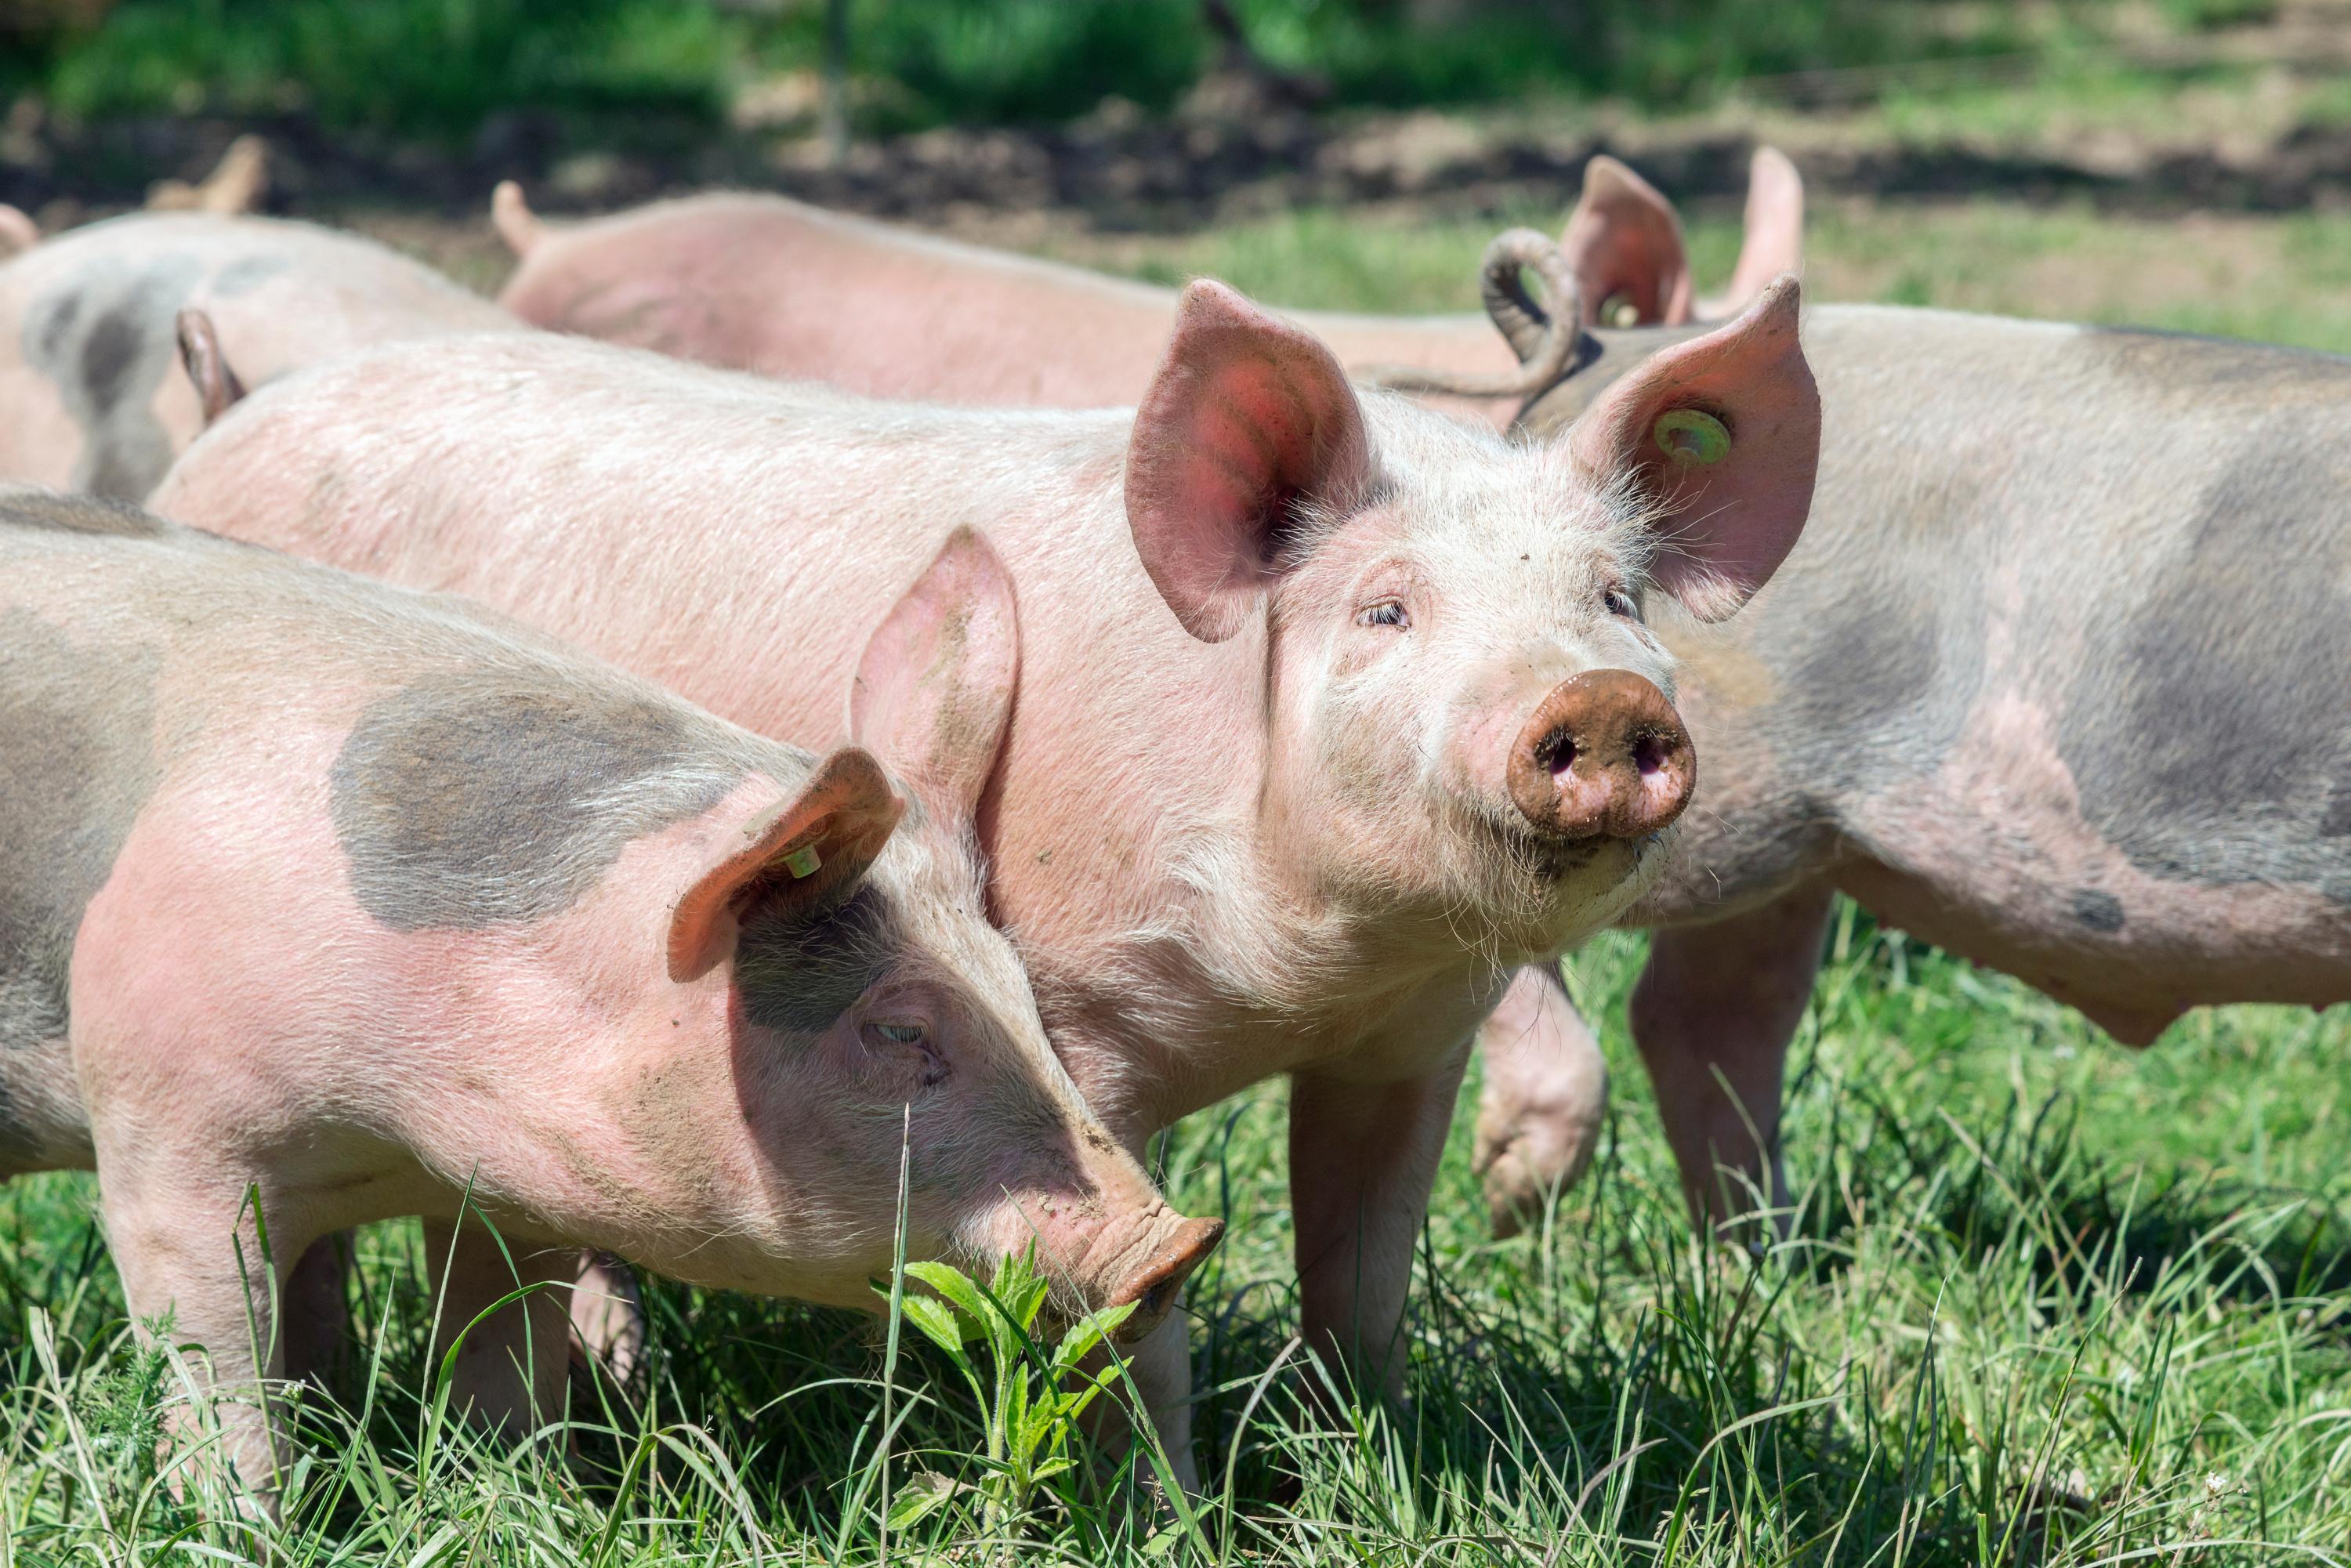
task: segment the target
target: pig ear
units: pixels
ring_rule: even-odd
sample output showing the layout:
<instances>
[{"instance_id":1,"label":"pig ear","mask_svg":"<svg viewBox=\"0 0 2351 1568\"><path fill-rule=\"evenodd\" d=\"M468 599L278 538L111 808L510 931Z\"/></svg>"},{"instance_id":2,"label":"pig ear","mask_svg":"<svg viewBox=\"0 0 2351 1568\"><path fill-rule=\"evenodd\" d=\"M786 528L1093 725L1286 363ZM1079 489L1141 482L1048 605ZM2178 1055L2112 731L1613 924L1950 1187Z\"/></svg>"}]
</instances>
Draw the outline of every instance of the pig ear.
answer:
<instances>
[{"instance_id":1,"label":"pig ear","mask_svg":"<svg viewBox=\"0 0 2351 1568\"><path fill-rule=\"evenodd\" d=\"M504 180L494 188L491 206L493 225L517 258L526 257L543 235L542 223L529 207L521 187L514 180Z\"/></svg>"},{"instance_id":2,"label":"pig ear","mask_svg":"<svg viewBox=\"0 0 2351 1568\"><path fill-rule=\"evenodd\" d=\"M1783 273L1801 273L1802 256L1803 192L1801 175L1791 160L1774 147L1758 146L1751 160L1749 192L1745 208L1741 250L1726 294L1702 301L1698 311L1702 319L1729 318L1759 296L1773 278Z\"/></svg>"},{"instance_id":3,"label":"pig ear","mask_svg":"<svg viewBox=\"0 0 2351 1568\"><path fill-rule=\"evenodd\" d=\"M1642 177L1614 158L1600 153L1587 162L1582 196L1562 234L1560 247L1575 278L1585 325L1678 325L1692 319L1692 285L1681 229L1671 204ZM1613 298L1630 304L1636 319L1631 322L1602 319L1603 308Z\"/></svg>"},{"instance_id":4,"label":"pig ear","mask_svg":"<svg viewBox=\"0 0 2351 1568\"><path fill-rule=\"evenodd\" d=\"M0 203L0 260L29 248L39 243L41 237L37 225L21 209Z\"/></svg>"},{"instance_id":5,"label":"pig ear","mask_svg":"<svg viewBox=\"0 0 2351 1568\"><path fill-rule=\"evenodd\" d=\"M1276 571L1283 535L1301 503L1322 502L1344 510L1369 479L1370 455L1360 407L1340 363L1318 339L1262 311L1225 285L1198 279L1186 288L1170 347L1137 412L1126 464L1125 499L1133 537L1148 574L1187 632L1206 642L1219 642L1238 632Z\"/></svg>"},{"instance_id":6,"label":"pig ear","mask_svg":"<svg viewBox=\"0 0 2351 1568\"><path fill-rule=\"evenodd\" d=\"M865 873L904 813L904 805L873 756L852 746L835 751L816 765L799 792L745 824L739 840L702 873L674 905L667 942L667 967L672 979L682 983L697 978L733 956L742 923L756 912L790 913L832 897Z\"/></svg>"},{"instance_id":7,"label":"pig ear","mask_svg":"<svg viewBox=\"0 0 2351 1568\"><path fill-rule=\"evenodd\" d=\"M855 743L872 747L933 807L954 819L971 820L998 753L1009 718L1019 664L1016 601L1010 578L987 540L970 528L958 528L872 635L861 659L850 696L850 734Z\"/></svg>"},{"instance_id":8,"label":"pig ear","mask_svg":"<svg viewBox=\"0 0 2351 1568\"><path fill-rule=\"evenodd\" d=\"M1730 614L1768 580L1800 536L1813 488L1821 426L1820 399L1798 337L1800 290L1793 277L1782 277L1737 319L1705 335L1661 350L1614 383L1575 423L1567 439L1571 458L1593 484L1630 485L1640 504L1656 508L1656 552L1650 579L1704 621Z\"/></svg>"},{"instance_id":9,"label":"pig ear","mask_svg":"<svg viewBox=\"0 0 2351 1568\"><path fill-rule=\"evenodd\" d=\"M214 324L207 312L194 308L183 308L175 318L178 344L183 370L197 391L206 429L246 395L246 389L225 357Z\"/></svg>"}]
</instances>

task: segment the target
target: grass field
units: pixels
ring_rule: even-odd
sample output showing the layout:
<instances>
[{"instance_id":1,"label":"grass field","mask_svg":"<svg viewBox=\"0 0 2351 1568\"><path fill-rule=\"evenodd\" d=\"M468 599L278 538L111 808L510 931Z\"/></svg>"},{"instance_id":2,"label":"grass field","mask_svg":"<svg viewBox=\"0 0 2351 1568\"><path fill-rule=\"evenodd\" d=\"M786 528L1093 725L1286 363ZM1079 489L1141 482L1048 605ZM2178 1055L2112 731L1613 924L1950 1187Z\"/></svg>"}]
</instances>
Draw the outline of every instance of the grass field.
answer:
<instances>
[{"instance_id":1,"label":"grass field","mask_svg":"<svg viewBox=\"0 0 2351 1568\"><path fill-rule=\"evenodd\" d=\"M282 1533L263 1532L176 1490L153 1459L162 1416L184 1403L188 1368L133 1349L85 1178L27 1179L1 1195L0 1563L272 1561L472 1564L800 1562L1855 1564L2351 1563L2351 1015L2242 1008L2195 1015L2147 1053L2126 1052L2038 995L1887 933L1846 907L1792 1066L1789 1166L1804 1207L1792 1240L1755 1250L1693 1234L1622 1018L1643 940L1610 935L1572 960L1570 977L1615 1068L1614 1112L1595 1167L1537 1236L1492 1243L1468 1161L1468 1099L1417 1261L1407 1409L1311 1416L1290 1283L1281 1088L1273 1084L1176 1130L1163 1158L1178 1205L1230 1219L1229 1239L1190 1291L1204 1497L1174 1512L1140 1500L1132 1475L1080 1467L1020 1495L958 1370L911 1333L895 1357L869 1320L653 1284L651 1373L628 1404L590 1402L522 1448L485 1448L435 1404L419 1239L411 1226L366 1236L357 1306L371 1363L339 1408L315 1408ZM2132 219L1989 201L1910 208L1819 205L1807 277L1814 295L2153 323L2351 350L2351 218L2330 214ZM1053 253L1163 280L1203 270L1287 304L1397 309L1470 308L1470 264L1494 221L1315 209L1172 238L1053 234ZM1725 275L1738 236L1723 215L1701 214L1691 235L1702 285ZM890 1464L875 1463L878 1435L896 1417ZM1555 228L1560 203L1513 215Z\"/></svg>"}]
</instances>

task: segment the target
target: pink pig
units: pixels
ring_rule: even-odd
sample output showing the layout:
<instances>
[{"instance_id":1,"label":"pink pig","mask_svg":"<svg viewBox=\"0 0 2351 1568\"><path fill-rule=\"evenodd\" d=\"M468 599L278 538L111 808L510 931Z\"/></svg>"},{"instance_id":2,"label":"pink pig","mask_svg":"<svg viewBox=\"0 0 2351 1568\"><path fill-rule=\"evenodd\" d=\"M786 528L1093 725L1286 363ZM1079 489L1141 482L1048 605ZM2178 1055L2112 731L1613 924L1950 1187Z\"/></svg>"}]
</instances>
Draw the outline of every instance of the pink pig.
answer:
<instances>
[{"instance_id":1,"label":"pink pig","mask_svg":"<svg viewBox=\"0 0 2351 1568\"><path fill-rule=\"evenodd\" d=\"M1384 393L1359 394L1323 344L1212 283L1187 289L1166 356L1136 412L986 411L883 404L553 336L486 337L366 352L256 392L198 441L158 493L158 507L215 529L419 584L461 591L586 644L748 727L786 738L831 734L832 713L810 694L849 675L859 649L833 629L879 613L954 528L985 525L1023 592L1022 679L1002 760L977 816L996 906L1027 958L1055 1047L1094 1110L1127 1145L1270 1074L1290 1076L1296 1248L1307 1329L1372 1388L1393 1385L1413 1248L1472 1034L1519 966L1555 954L1617 916L1658 872L1696 768L1670 700L1672 667L1643 616L1668 598L1708 618L1732 612L1795 542L1808 503L1820 420L1788 281L1719 332L1653 359L1558 443L1518 444ZM1155 1335L1138 1371L1174 1451L1185 1454L1186 1364L1180 1326ZM1698 454L1680 436L1708 423L1727 444Z\"/></svg>"},{"instance_id":2,"label":"pink pig","mask_svg":"<svg viewBox=\"0 0 2351 1568\"><path fill-rule=\"evenodd\" d=\"M892 761L914 796L857 744L819 757L742 732L653 687L475 611L183 529L109 503L11 487L0 501L0 1174L94 1166L130 1310L203 1345L223 1386L277 1372L273 1343L317 1326L275 1322L258 1221L281 1281L312 1239L363 1220L422 1213L435 1263L455 1249L444 1321L462 1326L517 1282L465 1199L511 1239L521 1280L569 1282L583 1243L700 1283L867 1307L893 1257L902 1132L911 1140L909 1251L978 1261L1033 1244L1075 1308L1134 1302L1146 1330L1221 1228L1175 1215L1085 1107L1052 1054L1015 953L987 919L972 817L1007 722L1017 656L1009 581L974 535L955 533L859 660L850 730ZM494 1419L556 1406L565 1362L564 1306L547 1295L474 1331L460 1363L464 1396ZM266 1496L274 1452L263 1404L221 1406L243 1479Z\"/></svg>"},{"instance_id":3,"label":"pink pig","mask_svg":"<svg viewBox=\"0 0 2351 1568\"><path fill-rule=\"evenodd\" d=\"M779 377L819 379L871 394L943 402L1082 407L1126 405L1144 396L1177 315L1176 291L946 240L763 194L691 197L565 227L542 223L510 181L493 198L495 223L520 261L500 300L520 318L548 328ZM1677 217L1653 188L1616 159L1595 156L1551 264L1540 235L1508 236L1489 252L1484 279L1489 311L1515 327L1506 344L1482 314L1414 319L1309 312L1298 316L1357 375L1378 371L1409 391L1443 382L1450 391L1424 401L1499 426L1576 365L1580 325L1631 319L1679 324L1731 318L1802 259L1802 179L1785 155L1763 146L1752 157L1742 251L1725 295L1696 301ZM1498 1233L1510 1234L1547 1195L1575 1180L1586 1165L1606 1106L1607 1073L1599 1051L1546 966L1514 984L1480 1033L1486 1079L1476 1154ZM1546 324L1525 300L1519 273L1530 264L1543 275L1557 308ZM1495 390L1491 396L1458 395L1476 382Z\"/></svg>"}]
</instances>

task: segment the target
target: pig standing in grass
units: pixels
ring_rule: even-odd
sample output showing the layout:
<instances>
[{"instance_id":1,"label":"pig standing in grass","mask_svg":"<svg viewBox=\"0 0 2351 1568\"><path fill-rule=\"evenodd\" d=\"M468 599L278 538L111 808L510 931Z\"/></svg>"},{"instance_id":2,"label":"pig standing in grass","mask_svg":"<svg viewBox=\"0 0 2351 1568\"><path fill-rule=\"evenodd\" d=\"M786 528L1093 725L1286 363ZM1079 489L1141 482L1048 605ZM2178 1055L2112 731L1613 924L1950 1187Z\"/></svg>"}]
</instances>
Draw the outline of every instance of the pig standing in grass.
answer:
<instances>
[{"instance_id":1,"label":"pig standing in grass","mask_svg":"<svg viewBox=\"0 0 2351 1568\"><path fill-rule=\"evenodd\" d=\"M946 240L766 195L721 194L670 202L570 226L543 225L510 182L496 191L493 216L519 262L500 299L514 314L540 326L778 377L819 379L863 392L944 402L1082 407L1128 405L1144 395L1177 315L1176 291ZM1514 329L1506 343L1482 314L1417 318L1306 313L1300 317L1357 375L1382 371L1407 389L1441 380L1447 392L1424 401L1500 426L1575 366L1580 326L1604 319L1712 320L1733 317L1801 259L1802 183L1784 154L1760 147L1752 161L1742 248L1729 289L1712 299L1697 298L1674 211L1638 175L1611 158L1594 158L1556 250L1523 231L1493 247L1482 279L1489 308ZM1504 1234L1584 1169L1604 1115L1608 1076L1599 1051L1548 965L1531 968L1508 992L1480 1032L1487 1076L1475 1160L1487 1183L1495 1227ZM1519 278L1529 264L1545 277L1556 319L1544 323Z\"/></svg>"},{"instance_id":2,"label":"pig standing in grass","mask_svg":"<svg viewBox=\"0 0 2351 1568\"><path fill-rule=\"evenodd\" d=\"M173 324L182 308L202 308L213 321L221 349L249 386L366 344L461 332L520 329L515 318L419 264L372 242L307 225L262 218L192 214L134 214L78 229L35 246L0 267L0 479L142 500L175 455L236 390L213 374L195 382L181 373Z\"/></svg>"},{"instance_id":3,"label":"pig standing in grass","mask_svg":"<svg viewBox=\"0 0 2351 1568\"><path fill-rule=\"evenodd\" d=\"M1657 632L1683 664L1683 707L1708 764L1708 794L1687 819L1675 863L1631 917L1657 927L1630 1016L1687 1187L1702 1211L1788 1201L1779 1149L1783 1062L1812 992L1834 893L1846 892L1884 921L2034 985L2129 1045L2146 1045L2189 1008L2227 1002L2342 1003L2351 997L2351 467L2340 433L2351 409L2351 359L2218 340L1888 307L1826 305L1809 311L1805 333L1828 409L1813 517L1787 568L1737 622L1714 627L1661 615ZM1693 332L1656 279L1687 275L1664 198L1618 183L1616 205L1580 225L1569 268L1584 296L1640 299L1646 328L1590 334L1574 373L1530 406L1521 423L1535 436L1569 429ZM1535 1123L1546 1062L1497 1040L1498 1124Z\"/></svg>"},{"instance_id":4,"label":"pig standing in grass","mask_svg":"<svg viewBox=\"0 0 2351 1568\"><path fill-rule=\"evenodd\" d=\"M1672 667L1643 620L1669 599L1707 618L1729 613L1769 576L1802 527L1820 418L1786 282L1719 332L1654 360L1562 442L1521 445L1383 393L1358 394L1325 346L1215 284L1195 284L1139 411L1074 413L891 406L553 336L491 337L366 352L255 394L206 433L158 492L158 507L193 522L419 584L460 590L567 635L757 730L803 740L831 733L832 712L810 694L851 673L858 645L842 629L875 617L952 528L983 523L1022 587L1024 660L1009 738L978 817L995 904L1027 957L1055 1046L1094 1109L1127 1145L1273 1073L1290 1075L1295 1237L1306 1329L1373 1389L1394 1385L1411 1259L1470 1038L1519 965L1556 953L1615 918L1656 873L1695 769L1669 698ZM1156 1336L1138 1374L1182 1457L1186 1371L1181 1329Z\"/></svg>"},{"instance_id":5,"label":"pig standing in grass","mask_svg":"<svg viewBox=\"0 0 2351 1568\"><path fill-rule=\"evenodd\" d=\"M464 1194L511 1239L522 1279L569 1280L583 1242L696 1282L860 1306L892 1263L903 1121L911 1106L910 1251L978 1260L1031 1243L1077 1305L1139 1302L1138 1329L1163 1311L1218 1228L1174 1215L1086 1110L1051 1053L1013 949L987 922L970 815L1006 720L1016 658L1009 586L982 545L961 535L885 622L859 665L852 728L918 786L911 800L867 749L818 757L742 732L647 685L471 611L73 497L0 490L0 1173L94 1166L130 1310L203 1345L220 1385L250 1385L278 1329L248 1192L256 1192L279 1275L325 1232L377 1218L422 1213L435 1262L449 1252ZM566 1355L562 1302L545 1297L475 1331L461 1362L462 1395L493 1418L555 1406ZM517 1281L475 1220L457 1239L443 1321L462 1326ZM258 1405L221 1406L246 1484L267 1488L271 1449Z\"/></svg>"}]
</instances>

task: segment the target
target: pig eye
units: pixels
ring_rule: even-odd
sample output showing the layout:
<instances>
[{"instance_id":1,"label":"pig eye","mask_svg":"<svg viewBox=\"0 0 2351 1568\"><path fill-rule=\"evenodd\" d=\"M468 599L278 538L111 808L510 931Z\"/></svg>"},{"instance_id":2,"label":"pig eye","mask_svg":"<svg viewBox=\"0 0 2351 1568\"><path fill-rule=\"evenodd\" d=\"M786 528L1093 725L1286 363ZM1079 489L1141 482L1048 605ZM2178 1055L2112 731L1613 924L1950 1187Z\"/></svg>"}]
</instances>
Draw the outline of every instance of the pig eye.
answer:
<instances>
[{"instance_id":1,"label":"pig eye","mask_svg":"<svg viewBox=\"0 0 2351 1568\"><path fill-rule=\"evenodd\" d=\"M1620 589L1613 587L1604 591L1604 601L1610 613L1623 618L1638 620L1637 607L1630 597Z\"/></svg>"},{"instance_id":2,"label":"pig eye","mask_svg":"<svg viewBox=\"0 0 2351 1568\"><path fill-rule=\"evenodd\" d=\"M876 1035L883 1040L898 1045L919 1046L925 1044L926 1033L922 1026L914 1024L877 1023L871 1026Z\"/></svg>"},{"instance_id":3,"label":"pig eye","mask_svg":"<svg viewBox=\"0 0 2351 1568\"><path fill-rule=\"evenodd\" d=\"M1399 629L1409 629L1410 616L1401 600L1385 599L1367 606L1358 612L1357 624L1368 627L1392 627Z\"/></svg>"}]
</instances>

